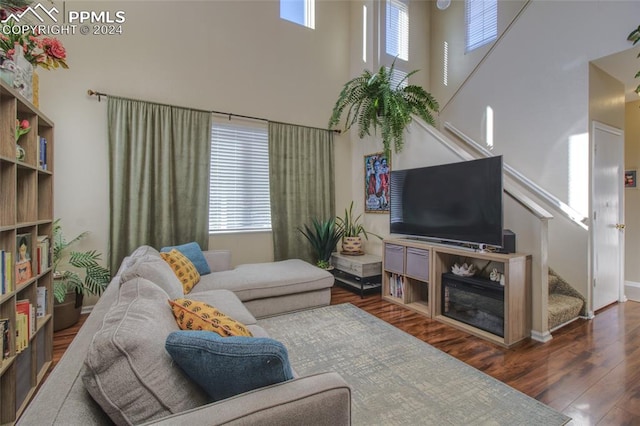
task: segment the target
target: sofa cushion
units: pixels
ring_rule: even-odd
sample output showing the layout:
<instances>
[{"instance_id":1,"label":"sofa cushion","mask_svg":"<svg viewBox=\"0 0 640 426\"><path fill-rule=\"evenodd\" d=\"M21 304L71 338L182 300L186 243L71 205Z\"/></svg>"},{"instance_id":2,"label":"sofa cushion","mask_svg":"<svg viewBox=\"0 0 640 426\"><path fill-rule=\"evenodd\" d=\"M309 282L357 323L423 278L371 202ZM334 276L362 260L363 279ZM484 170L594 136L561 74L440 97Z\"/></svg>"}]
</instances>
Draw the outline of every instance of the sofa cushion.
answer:
<instances>
[{"instance_id":1,"label":"sofa cushion","mask_svg":"<svg viewBox=\"0 0 640 426\"><path fill-rule=\"evenodd\" d=\"M209 265L203 254L201 248L197 242L192 242L176 246L164 247L159 252L169 252L173 249L177 249L179 251L189 259L194 265L198 271L200 275L205 275L211 273Z\"/></svg>"},{"instance_id":2,"label":"sofa cushion","mask_svg":"<svg viewBox=\"0 0 640 426\"><path fill-rule=\"evenodd\" d=\"M189 259L176 249L172 249L170 252L160 253L161 257L166 261L173 270L175 274L182 284L183 288L184 294L188 294L196 283L200 281L200 276L197 270L193 264Z\"/></svg>"},{"instance_id":3,"label":"sofa cushion","mask_svg":"<svg viewBox=\"0 0 640 426\"><path fill-rule=\"evenodd\" d=\"M151 255L159 256L159 252L154 248L150 246L146 245L141 245L132 252L129 256L129 257L133 259L144 256Z\"/></svg>"},{"instance_id":4,"label":"sofa cushion","mask_svg":"<svg viewBox=\"0 0 640 426\"><path fill-rule=\"evenodd\" d=\"M160 257L159 252L154 248L146 245L142 245L137 248L129 255L124 258L121 263L116 274L116 277L120 275L136 262L140 258L146 256L154 255Z\"/></svg>"},{"instance_id":5,"label":"sofa cushion","mask_svg":"<svg viewBox=\"0 0 640 426\"><path fill-rule=\"evenodd\" d=\"M168 300L178 325L183 330L206 331L214 332L224 337L235 336L242 336L251 337L251 334L244 324L226 315L217 309L203 302L181 298L174 301Z\"/></svg>"},{"instance_id":6,"label":"sofa cushion","mask_svg":"<svg viewBox=\"0 0 640 426\"><path fill-rule=\"evenodd\" d=\"M255 389L292 379L293 375L289 363L287 351L283 344L270 338L222 337L218 334L209 332L180 331L171 333L166 340L166 348L176 362L192 380L199 384L215 402L216 401Z\"/></svg>"},{"instance_id":7,"label":"sofa cushion","mask_svg":"<svg viewBox=\"0 0 640 426\"><path fill-rule=\"evenodd\" d=\"M129 281L137 277L145 278L162 288L168 294L169 298L174 299L184 297L183 286L170 266L158 255L146 255L137 258L134 263L121 273L120 280L121 284Z\"/></svg>"},{"instance_id":8,"label":"sofa cushion","mask_svg":"<svg viewBox=\"0 0 640 426\"><path fill-rule=\"evenodd\" d=\"M227 289L232 291L243 301L308 292L332 287L335 279L331 273L299 259L288 260L275 262L239 265L233 270L214 272L201 278L200 282L192 289L193 293L215 289Z\"/></svg>"},{"instance_id":9,"label":"sofa cushion","mask_svg":"<svg viewBox=\"0 0 640 426\"><path fill-rule=\"evenodd\" d=\"M176 366L164 347L165 340L170 333L179 329L171 312L167 307L168 295L159 286L142 278L137 278L120 286L117 299L104 316L102 327L96 332L88 349L85 364L86 368L82 378L87 391L116 424L140 424L203 405L208 399L207 395Z\"/></svg>"},{"instance_id":10,"label":"sofa cushion","mask_svg":"<svg viewBox=\"0 0 640 426\"><path fill-rule=\"evenodd\" d=\"M256 324L256 319L234 293L228 290L213 290L209 291L196 293L190 293L188 297L189 299L203 302L216 308L230 317L248 326L249 325Z\"/></svg>"}]
</instances>

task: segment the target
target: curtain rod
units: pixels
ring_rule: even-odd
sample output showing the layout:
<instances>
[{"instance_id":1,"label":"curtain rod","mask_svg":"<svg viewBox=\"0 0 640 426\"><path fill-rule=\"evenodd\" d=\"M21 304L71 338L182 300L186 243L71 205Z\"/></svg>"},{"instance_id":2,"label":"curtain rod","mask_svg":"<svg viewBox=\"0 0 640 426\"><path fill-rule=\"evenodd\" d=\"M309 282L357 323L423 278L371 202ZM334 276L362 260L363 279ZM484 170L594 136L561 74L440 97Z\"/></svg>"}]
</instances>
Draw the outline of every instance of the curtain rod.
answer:
<instances>
[{"instance_id":1,"label":"curtain rod","mask_svg":"<svg viewBox=\"0 0 640 426\"><path fill-rule=\"evenodd\" d=\"M199 110L204 112L222 115L228 116L229 118L234 117L244 118L249 119L261 121L277 123L284 124L289 124L291 123L286 123L274 121L263 118L232 113L218 111L212 110ZM112 95L88 89L87 93L90 96L96 96L99 102L101 101L101 97L108 97ZM341 134L341 130L337 129L326 129L309 126L303 126L314 128L321 130L326 130L331 131L338 134ZM174 107L174 105L160 104L162 105Z\"/></svg>"}]
</instances>

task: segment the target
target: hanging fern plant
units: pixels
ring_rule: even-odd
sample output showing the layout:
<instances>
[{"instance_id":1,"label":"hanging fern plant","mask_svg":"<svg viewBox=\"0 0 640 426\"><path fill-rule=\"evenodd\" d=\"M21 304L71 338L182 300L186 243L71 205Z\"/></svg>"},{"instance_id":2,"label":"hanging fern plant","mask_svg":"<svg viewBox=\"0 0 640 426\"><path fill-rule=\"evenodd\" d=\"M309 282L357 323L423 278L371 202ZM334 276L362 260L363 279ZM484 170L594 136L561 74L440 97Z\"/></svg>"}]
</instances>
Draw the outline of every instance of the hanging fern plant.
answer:
<instances>
[{"instance_id":1,"label":"hanging fern plant","mask_svg":"<svg viewBox=\"0 0 640 426\"><path fill-rule=\"evenodd\" d=\"M627 39L627 40L632 41L634 46L635 45L640 41L640 26L638 26L638 28L632 31L629 35ZM638 85L635 91L636 93L640 95L640 85ZM639 78L640 76L640 71L638 71L635 76L635 78ZM640 52L637 57L639 57L640 59Z\"/></svg>"},{"instance_id":2,"label":"hanging fern plant","mask_svg":"<svg viewBox=\"0 0 640 426\"><path fill-rule=\"evenodd\" d=\"M359 137L363 139L365 135L371 135L371 129L375 134L380 127L385 154L389 157L392 143L396 153L402 150L404 143L404 131L411 121L413 113L432 126L436 123L432 114L439 112L439 105L433 96L418 85L404 85L405 81L418 70L410 72L397 84L392 83L395 61L388 70L384 65L375 73L366 70L359 76L352 79L345 84L334 107L329 123L329 129L337 125L345 109L347 113L344 130L350 129L353 125L357 124Z\"/></svg>"}]
</instances>

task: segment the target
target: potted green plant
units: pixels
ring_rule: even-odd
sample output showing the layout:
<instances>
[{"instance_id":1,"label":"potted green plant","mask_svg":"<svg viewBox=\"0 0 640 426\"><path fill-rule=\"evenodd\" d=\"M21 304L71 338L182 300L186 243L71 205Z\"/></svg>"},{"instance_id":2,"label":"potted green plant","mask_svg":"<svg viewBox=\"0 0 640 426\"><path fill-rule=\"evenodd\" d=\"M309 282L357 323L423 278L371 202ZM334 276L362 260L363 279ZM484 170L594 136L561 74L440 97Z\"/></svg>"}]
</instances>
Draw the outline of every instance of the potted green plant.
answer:
<instances>
[{"instance_id":1,"label":"potted green plant","mask_svg":"<svg viewBox=\"0 0 640 426\"><path fill-rule=\"evenodd\" d=\"M298 227L298 231L302 233L311 244L317 258L317 266L324 269L329 269L331 255L342 235L342 229L337 226L335 218L324 221L320 221L314 217L311 227L305 224L303 229Z\"/></svg>"},{"instance_id":2,"label":"potted green plant","mask_svg":"<svg viewBox=\"0 0 640 426\"><path fill-rule=\"evenodd\" d=\"M434 125L433 113L438 112L439 106L435 98L421 87L416 85L404 85L406 79L418 71L409 72L399 83L394 84L392 80L395 64L395 60L389 69L383 66L375 73L366 70L360 75L347 82L344 86L334 107L329 123L329 129L337 125L344 110L348 109L344 127L345 131L357 123L359 138L369 135L372 128L374 132L380 127L385 154L390 158L390 146L393 141L395 153L402 151L404 143L404 131L412 119L412 114L416 114L429 124Z\"/></svg>"},{"instance_id":3,"label":"potted green plant","mask_svg":"<svg viewBox=\"0 0 640 426\"><path fill-rule=\"evenodd\" d=\"M347 255L360 255L364 254L362 247L362 234L368 241L368 233L382 239L379 235L367 232L364 226L360 221L362 214L354 217L353 208L353 200L347 210L345 207L344 217L337 217L336 222L342 231L342 249L341 253Z\"/></svg>"},{"instance_id":4,"label":"potted green plant","mask_svg":"<svg viewBox=\"0 0 640 426\"><path fill-rule=\"evenodd\" d=\"M84 294L100 295L109 283L111 278L109 270L97 263L101 257L100 253L94 250L81 252L68 250L71 246L86 236L88 232L83 232L71 240L67 240L62 233L60 219L56 219L53 224L53 240L52 244L53 252L52 260L54 279L53 289L54 299L54 331L61 330L74 324L79 320ZM75 270L83 270L84 278ZM74 267L75 271L66 268Z\"/></svg>"}]
</instances>

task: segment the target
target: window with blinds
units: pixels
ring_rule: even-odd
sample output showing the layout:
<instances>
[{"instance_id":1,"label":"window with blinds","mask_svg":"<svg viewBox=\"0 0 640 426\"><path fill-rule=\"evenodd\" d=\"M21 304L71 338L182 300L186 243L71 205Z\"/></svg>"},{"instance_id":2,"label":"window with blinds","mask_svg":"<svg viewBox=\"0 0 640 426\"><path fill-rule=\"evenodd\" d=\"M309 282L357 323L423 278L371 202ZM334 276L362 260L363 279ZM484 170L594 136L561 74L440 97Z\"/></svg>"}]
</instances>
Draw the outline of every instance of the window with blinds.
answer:
<instances>
[{"instance_id":1,"label":"window with blinds","mask_svg":"<svg viewBox=\"0 0 640 426\"><path fill-rule=\"evenodd\" d=\"M280 0L280 16L281 18L312 29L315 29L315 0Z\"/></svg>"},{"instance_id":2,"label":"window with blinds","mask_svg":"<svg viewBox=\"0 0 640 426\"><path fill-rule=\"evenodd\" d=\"M466 32L466 51L468 52L493 41L497 38L497 0L465 0Z\"/></svg>"},{"instance_id":3,"label":"window with blinds","mask_svg":"<svg viewBox=\"0 0 640 426\"><path fill-rule=\"evenodd\" d=\"M268 147L268 128L266 123L235 119L231 120L213 118L211 144L209 227L210 233L221 232L254 231L271 230Z\"/></svg>"},{"instance_id":4,"label":"window with blinds","mask_svg":"<svg viewBox=\"0 0 640 426\"><path fill-rule=\"evenodd\" d=\"M409 27L408 6L406 2L399 0L387 0L386 5L386 53L391 56L399 58L408 62Z\"/></svg>"},{"instance_id":5,"label":"window with blinds","mask_svg":"<svg viewBox=\"0 0 640 426\"><path fill-rule=\"evenodd\" d=\"M392 89L400 88L404 88L408 85L408 81L407 77L408 73L399 69L394 67L393 72L391 75L390 80ZM388 72L392 71L390 67L385 67Z\"/></svg>"}]
</instances>

